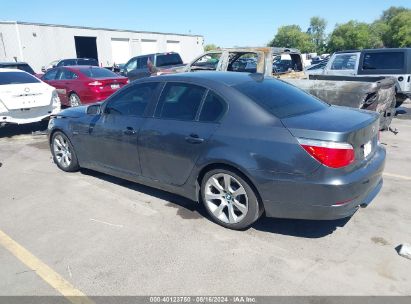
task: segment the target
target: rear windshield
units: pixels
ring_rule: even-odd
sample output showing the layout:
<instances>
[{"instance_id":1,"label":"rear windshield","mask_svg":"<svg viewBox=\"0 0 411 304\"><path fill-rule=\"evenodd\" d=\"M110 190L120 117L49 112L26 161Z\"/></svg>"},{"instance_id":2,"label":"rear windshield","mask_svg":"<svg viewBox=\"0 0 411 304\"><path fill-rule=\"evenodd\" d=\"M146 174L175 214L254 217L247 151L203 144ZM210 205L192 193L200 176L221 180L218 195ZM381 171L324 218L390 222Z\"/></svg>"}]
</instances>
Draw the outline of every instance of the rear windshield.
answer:
<instances>
[{"instance_id":1,"label":"rear windshield","mask_svg":"<svg viewBox=\"0 0 411 304\"><path fill-rule=\"evenodd\" d=\"M157 67L165 66L182 64L183 63L181 58L179 54L175 53L176 54L171 54L157 55L157 59L156 64Z\"/></svg>"},{"instance_id":2,"label":"rear windshield","mask_svg":"<svg viewBox=\"0 0 411 304\"><path fill-rule=\"evenodd\" d=\"M120 76L111 71L107 69L103 68L81 68L79 71L84 75L87 77L92 78L116 78Z\"/></svg>"},{"instance_id":3,"label":"rear windshield","mask_svg":"<svg viewBox=\"0 0 411 304\"><path fill-rule=\"evenodd\" d=\"M38 83L41 81L40 80L33 76L29 74L22 72L0 72L0 85L18 84L31 83Z\"/></svg>"},{"instance_id":4,"label":"rear windshield","mask_svg":"<svg viewBox=\"0 0 411 304\"><path fill-rule=\"evenodd\" d=\"M377 53L365 53L363 61L363 70L398 70L404 68L404 52L379 52Z\"/></svg>"},{"instance_id":5,"label":"rear windshield","mask_svg":"<svg viewBox=\"0 0 411 304\"><path fill-rule=\"evenodd\" d=\"M98 66L98 63L96 59L77 59L77 65L87 65Z\"/></svg>"},{"instance_id":6,"label":"rear windshield","mask_svg":"<svg viewBox=\"0 0 411 304\"><path fill-rule=\"evenodd\" d=\"M267 78L262 81L250 81L236 85L233 87L242 93L280 119L283 118L318 111L328 107L329 105L297 88L282 81L268 78Z\"/></svg>"}]
</instances>

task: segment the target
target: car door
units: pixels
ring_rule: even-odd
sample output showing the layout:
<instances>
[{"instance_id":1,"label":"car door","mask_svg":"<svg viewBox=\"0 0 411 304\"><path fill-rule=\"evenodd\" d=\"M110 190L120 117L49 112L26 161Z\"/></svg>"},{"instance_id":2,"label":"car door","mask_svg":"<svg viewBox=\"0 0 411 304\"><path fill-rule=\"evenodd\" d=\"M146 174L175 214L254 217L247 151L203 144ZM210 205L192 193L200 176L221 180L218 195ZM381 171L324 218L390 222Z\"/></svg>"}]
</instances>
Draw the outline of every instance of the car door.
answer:
<instances>
[{"instance_id":1,"label":"car door","mask_svg":"<svg viewBox=\"0 0 411 304\"><path fill-rule=\"evenodd\" d=\"M54 81L54 85L52 85L56 88L60 98L61 104L69 106L69 94L70 93L73 86L73 80L77 79L78 77L75 73L63 67L57 69L57 73Z\"/></svg>"},{"instance_id":2,"label":"car door","mask_svg":"<svg viewBox=\"0 0 411 304\"><path fill-rule=\"evenodd\" d=\"M56 81L57 74L59 70L57 67L46 72L41 78L43 81L52 86L56 89L59 96L61 100L61 97L57 87L58 85Z\"/></svg>"},{"instance_id":3,"label":"car door","mask_svg":"<svg viewBox=\"0 0 411 304\"><path fill-rule=\"evenodd\" d=\"M82 153L95 167L114 174L139 175L141 172L139 158L139 153L137 143L140 129L145 119L144 114L148 105L155 94L158 83L150 82L137 84L129 87L110 98L102 109L102 113L97 118L93 119L87 129L83 129L82 135L84 136Z\"/></svg>"},{"instance_id":4,"label":"car door","mask_svg":"<svg viewBox=\"0 0 411 304\"><path fill-rule=\"evenodd\" d=\"M205 100L207 93L207 89L203 87L191 84L179 82L168 82L163 89L155 110L154 117L147 119L140 132L139 143L141 166L143 176L163 183L175 185L181 185L185 183L189 176L198 158L207 147L208 141L218 126L217 124L200 122L199 117L200 110Z\"/></svg>"}]
</instances>

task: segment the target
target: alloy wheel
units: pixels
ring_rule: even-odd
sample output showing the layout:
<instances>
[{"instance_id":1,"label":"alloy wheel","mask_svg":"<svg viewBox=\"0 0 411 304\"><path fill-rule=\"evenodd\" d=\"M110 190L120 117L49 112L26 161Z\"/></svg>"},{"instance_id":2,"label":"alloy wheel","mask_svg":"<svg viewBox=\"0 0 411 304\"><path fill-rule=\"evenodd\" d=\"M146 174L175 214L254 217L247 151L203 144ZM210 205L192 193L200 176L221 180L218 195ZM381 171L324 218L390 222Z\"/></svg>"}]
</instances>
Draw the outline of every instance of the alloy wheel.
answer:
<instances>
[{"instance_id":1,"label":"alloy wheel","mask_svg":"<svg viewBox=\"0 0 411 304\"><path fill-rule=\"evenodd\" d=\"M53 144L53 149L56 160L62 167L67 168L69 167L72 161L72 153L67 139L60 135L56 135L54 139Z\"/></svg>"},{"instance_id":2,"label":"alloy wheel","mask_svg":"<svg viewBox=\"0 0 411 304\"><path fill-rule=\"evenodd\" d=\"M247 214L248 210L248 197L245 188L239 181L229 174L223 173L219 173L211 176L207 181L205 185L205 192L204 194L206 206L216 218L225 223L230 224L235 224L241 222Z\"/></svg>"},{"instance_id":3,"label":"alloy wheel","mask_svg":"<svg viewBox=\"0 0 411 304\"><path fill-rule=\"evenodd\" d=\"M75 94L71 94L69 98L71 108L72 107L76 107L81 105L81 102L79 96Z\"/></svg>"}]
</instances>

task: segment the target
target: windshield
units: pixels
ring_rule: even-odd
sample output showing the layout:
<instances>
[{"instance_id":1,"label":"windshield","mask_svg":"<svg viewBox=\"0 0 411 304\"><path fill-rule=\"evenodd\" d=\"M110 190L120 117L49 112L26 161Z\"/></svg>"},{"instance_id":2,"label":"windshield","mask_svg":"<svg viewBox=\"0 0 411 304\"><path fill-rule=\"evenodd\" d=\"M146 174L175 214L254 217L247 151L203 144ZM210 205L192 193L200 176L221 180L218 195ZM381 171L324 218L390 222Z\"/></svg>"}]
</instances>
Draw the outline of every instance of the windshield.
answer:
<instances>
[{"instance_id":1,"label":"windshield","mask_svg":"<svg viewBox=\"0 0 411 304\"><path fill-rule=\"evenodd\" d=\"M33 83L38 83L41 81L40 80L33 76L24 72L0 72L0 85L18 84Z\"/></svg>"},{"instance_id":2,"label":"windshield","mask_svg":"<svg viewBox=\"0 0 411 304\"><path fill-rule=\"evenodd\" d=\"M242 93L280 119L287 117L318 111L328 107L328 104L327 104L297 88L282 81L270 78L266 78L262 81L251 81L239 84L233 87Z\"/></svg>"},{"instance_id":3,"label":"windshield","mask_svg":"<svg viewBox=\"0 0 411 304\"><path fill-rule=\"evenodd\" d=\"M157 56L156 65L158 67L174 65L183 64L182 60L179 54L175 53L171 54L159 55Z\"/></svg>"},{"instance_id":4,"label":"windshield","mask_svg":"<svg viewBox=\"0 0 411 304\"><path fill-rule=\"evenodd\" d=\"M80 72L87 77L92 78L117 78L120 76L119 75L107 69L103 68L100 68L91 67L87 68L83 68L79 69Z\"/></svg>"}]
</instances>

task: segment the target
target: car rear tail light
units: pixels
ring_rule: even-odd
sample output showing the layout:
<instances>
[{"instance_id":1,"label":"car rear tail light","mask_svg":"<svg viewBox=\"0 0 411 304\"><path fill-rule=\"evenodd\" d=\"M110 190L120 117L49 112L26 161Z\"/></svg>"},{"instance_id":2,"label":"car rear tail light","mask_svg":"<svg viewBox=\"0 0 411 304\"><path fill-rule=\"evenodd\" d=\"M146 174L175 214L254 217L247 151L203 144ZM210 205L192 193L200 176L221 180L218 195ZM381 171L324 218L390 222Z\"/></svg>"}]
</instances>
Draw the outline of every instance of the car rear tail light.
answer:
<instances>
[{"instance_id":1,"label":"car rear tail light","mask_svg":"<svg viewBox=\"0 0 411 304\"><path fill-rule=\"evenodd\" d=\"M87 85L92 86L101 86L104 84L98 81L94 81L92 82L91 82Z\"/></svg>"},{"instance_id":2,"label":"car rear tail light","mask_svg":"<svg viewBox=\"0 0 411 304\"><path fill-rule=\"evenodd\" d=\"M339 168L347 166L352 163L355 159L355 152L351 144L345 143L325 141L307 139L297 138L298 141L303 148L307 152L314 158L324 165L333 168Z\"/></svg>"}]
</instances>

